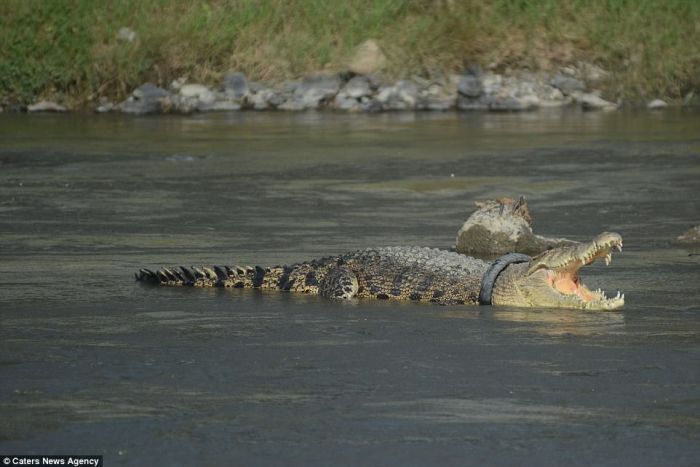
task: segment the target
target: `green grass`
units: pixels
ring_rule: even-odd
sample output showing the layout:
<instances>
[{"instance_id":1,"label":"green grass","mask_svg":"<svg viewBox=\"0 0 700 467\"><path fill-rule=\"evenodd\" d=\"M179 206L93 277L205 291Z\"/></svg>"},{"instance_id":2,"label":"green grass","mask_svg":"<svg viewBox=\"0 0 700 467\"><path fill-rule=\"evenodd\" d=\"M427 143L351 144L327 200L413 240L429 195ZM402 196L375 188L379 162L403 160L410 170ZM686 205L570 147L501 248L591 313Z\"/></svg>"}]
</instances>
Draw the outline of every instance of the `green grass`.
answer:
<instances>
[{"instance_id":1,"label":"green grass","mask_svg":"<svg viewBox=\"0 0 700 467\"><path fill-rule=\"evenodd\" d=\"M2 0L0 10L0 100L25 103L40 97L60 98L75 104L87 104L101 95L119 99L146 80L163 85L182 75L192 81L217 82L224 70L239 69L252 79L271 82L302 76L312 72L342 70L354 47L370 37L377 40L389 58L386 73L394 78L433 69L457 72L469 63L492 64L498 70L513 69L550 70L580 60L594 62L615 73L606 90L611 97L658 97L679 98L691 90L700 90L700 1L694 0L220 0L205 1L141 0ZM122 25L134 29L139 37L132 43L119 42L114 38Z\"/></svg>"}]
</instances>

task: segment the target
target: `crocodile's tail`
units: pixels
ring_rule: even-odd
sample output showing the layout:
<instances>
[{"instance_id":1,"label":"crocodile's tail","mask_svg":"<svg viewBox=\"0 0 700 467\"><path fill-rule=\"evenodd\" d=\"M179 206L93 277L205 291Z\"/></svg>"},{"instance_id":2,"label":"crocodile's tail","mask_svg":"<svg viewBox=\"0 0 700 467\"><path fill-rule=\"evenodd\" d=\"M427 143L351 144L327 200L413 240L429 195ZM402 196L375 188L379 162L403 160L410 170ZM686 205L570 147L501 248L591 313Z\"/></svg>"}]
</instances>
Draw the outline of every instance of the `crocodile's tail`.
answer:
<instances>
[{"instance_id":1,"label":"crocodile's tail","mask_svg":"<svg viewBox=\"0 0 700 467\"><path fill-rule=\"evenodd\" d=\"M283 268L264 268L259 266L253 267L249 266L243 267L238 266L232 267L227 266L197 267L193 266L188 268L184 267L172 268L161 268L154 271L144 268L135 273L135 280L142 282L160 285L206 287L233 287L237 288L270 287L277 286L277 280L281 273L276 270Z\"/></svg>"}]
</instances>

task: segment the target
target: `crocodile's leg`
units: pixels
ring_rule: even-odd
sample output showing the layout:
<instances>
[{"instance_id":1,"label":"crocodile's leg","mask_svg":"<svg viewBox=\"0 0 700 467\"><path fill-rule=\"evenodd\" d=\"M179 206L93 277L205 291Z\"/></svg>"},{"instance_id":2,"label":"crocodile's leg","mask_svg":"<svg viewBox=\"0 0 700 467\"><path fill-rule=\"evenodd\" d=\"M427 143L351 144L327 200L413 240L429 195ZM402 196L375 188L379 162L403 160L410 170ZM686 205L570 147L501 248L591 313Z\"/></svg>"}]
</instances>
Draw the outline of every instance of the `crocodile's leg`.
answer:
<instances>
[{"instance_id":1,"label":"crocodile's leg","mask_svg":"<svg viewBox=\"0 0 700 467\"><path fill-rule=\"evenodd\" d=\"M329 271L319 284L319 292L321 296L334 299L349 299L354 297L358 290L358 280L354 273L346 266L337 266Z\"/></svg>"}]
</instances>

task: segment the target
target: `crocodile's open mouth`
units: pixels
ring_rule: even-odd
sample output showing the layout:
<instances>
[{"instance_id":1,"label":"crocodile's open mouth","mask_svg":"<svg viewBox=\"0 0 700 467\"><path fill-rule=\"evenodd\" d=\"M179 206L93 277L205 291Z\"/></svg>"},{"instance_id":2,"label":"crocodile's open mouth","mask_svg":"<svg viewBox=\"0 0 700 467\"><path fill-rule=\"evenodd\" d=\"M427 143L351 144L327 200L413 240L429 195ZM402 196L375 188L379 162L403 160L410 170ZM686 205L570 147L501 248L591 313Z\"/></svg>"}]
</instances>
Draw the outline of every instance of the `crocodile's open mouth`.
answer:
<instances>
[{"instance_id":1,"label":"crocodile's open mouth","mask_svg":"<svg viewBox=\"0 0 700 467\"><path fill-rule=\"evenodd\" d=\"M622 239L620 235L615 233L602 233L589 243L554 250L544 253L533 259L528 274L543 274L546 281L564 299L573 300L580 303L583 308L592 309L615 309L624 306L624 295L619 292L614 296L608 297L605 291L600 289L592 291L582 282L578 272L581 268L598 260L603 260L607 266L612 260L612 253L614 249L622 251Z\"/></svg>"}]
</instances>

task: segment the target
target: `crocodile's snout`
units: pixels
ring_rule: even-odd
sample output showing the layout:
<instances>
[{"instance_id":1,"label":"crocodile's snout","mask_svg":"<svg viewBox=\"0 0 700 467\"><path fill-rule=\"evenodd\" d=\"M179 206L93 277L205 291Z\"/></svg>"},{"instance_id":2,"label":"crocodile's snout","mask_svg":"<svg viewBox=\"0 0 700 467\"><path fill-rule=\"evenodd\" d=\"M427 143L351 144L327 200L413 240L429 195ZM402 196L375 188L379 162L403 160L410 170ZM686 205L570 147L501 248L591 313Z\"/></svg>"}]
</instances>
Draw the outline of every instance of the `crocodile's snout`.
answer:
<instances>
[{"instance_id":1,"label":"crocodile's snout","mask_svg":"<svg viewBox=\"0 0 700 467\"><path fill-rule=\"evenodd\" d=\"M610 232L603 232L589 242L572 246L559 248L540 254L531 261L527 274L530 278L542 274L551 288L568 299L579 300L583 308L592 309L616 309L624 305L624 295L618 291L616 296L608 298L605 291L600 289L592 291L583 283L579 275L579 270L583 267L601 259L608 265L612 262L612 254L615 249L621 252L623 245L622 237L618 233Z\"/></svg>"}]
</instances>

